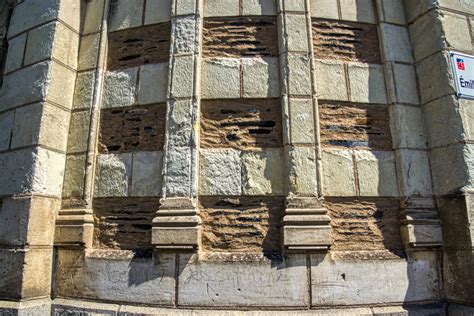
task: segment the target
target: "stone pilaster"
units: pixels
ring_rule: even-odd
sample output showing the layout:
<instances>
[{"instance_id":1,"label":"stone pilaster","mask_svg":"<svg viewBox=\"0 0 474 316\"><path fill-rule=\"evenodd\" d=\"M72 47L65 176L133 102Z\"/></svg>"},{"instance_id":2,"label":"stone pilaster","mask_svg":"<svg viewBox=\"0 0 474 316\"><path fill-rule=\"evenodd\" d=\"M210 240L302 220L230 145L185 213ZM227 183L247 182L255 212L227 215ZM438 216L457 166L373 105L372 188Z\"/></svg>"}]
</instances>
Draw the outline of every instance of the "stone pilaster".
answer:
<instances>
[{"instance_id":1,"label":"stone pilaster","mask_svg":"<svg viewBox=\"0 0 474 316\"><path fill-rule=\"evenodd\" d=\"M165 142L164 157L163 197L153 222L152 243L157 250L195 250L199 248L200 242L200 220L197 207L197 185L199 136L200 78L200 50L202 5L202 0L191 1L176 0L172 1L172 32L167 109L166 138Z\"/></svg>"},{"instance_id":2,"label":"stone pilaster","mask_svg":"<svg viewBox=\"0 0 474 316\"><path fill-rule=\"evenodd\" d=\"M322 196L319 141L318 112L314 72L314 67L311 26L311 19L309 13L309 1L303 0L278 0L279 45L281 74L281 93L284 130L284 143L288 178L287 189L287 203L283 220L283 245L285 250L289 251L328 250L331 244L331 236L330 219L321 201Z\"/></svg>"}]
</instances>

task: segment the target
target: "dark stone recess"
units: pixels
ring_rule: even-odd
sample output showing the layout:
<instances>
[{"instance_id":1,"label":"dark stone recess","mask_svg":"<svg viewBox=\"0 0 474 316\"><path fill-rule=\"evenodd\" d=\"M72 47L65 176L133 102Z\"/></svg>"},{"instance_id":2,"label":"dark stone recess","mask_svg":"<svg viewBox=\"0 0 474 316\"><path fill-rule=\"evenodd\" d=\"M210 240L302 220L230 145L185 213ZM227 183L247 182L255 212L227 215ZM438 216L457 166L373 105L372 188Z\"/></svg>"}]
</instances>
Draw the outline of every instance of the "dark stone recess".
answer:
<instances>
[{"instance_id":1,"label":"dark stone recess","mask_svg":"<svg viewBox=\"0 0 474 316\"><path fill-rule=\"evenodd\" d=\"M278 38L277 21L276 17L266 17L260 16L258 17L250 17L208 18L204 19L203 36L203 57L242 57L269 56L278 57Z\"/></svg>"},{"instance_id":2,"label":"dark stone recess","mask_svg":"<svg viewBox=\"0 0 474 316\"><path fill-rule=\"evenodd\" d=\"M321 19L312 19L313 37L313 41L315 57L319 59L334 59L367 63L381 64L381 58L378 33L376 25L357 22L336 21Z\"/></svg>"},{"instance_id":3,"label":"dark stone recess","mask_svg":"<svg viewBox=\"0 0 474 316\"><path fill-rule=\"evenodd\" d=\"M152 64L169 62L171 31L171 26L170 22L164 22L158 24L123 30L110 33L108 37L108 65L107 67L109 71L117 70L147 64Z\"/></svg>"},{"instance_id":4,"label":"dark stone recess","mask_svg":"<svg viewBox=\"0 0 474 316\"><path fill-rule=\"evenodd\" d=\"M386 150L392 150L392 140L390 128L390 120L388 107L383 105L370 105L333 101L319 100L320 125L321 133L321 142L324 147L345 147L361 149Z\"/></svg>"},{"instance_id":5,"label":"dark stone recess","mask_svg":"<svg viewBox=\"0 0 474 316\"><path fill-rule=\"evenodd\" d=\"M138 106L118 108L103 109L101 113L99 143L99 153L117 153L141 151L157 151L163 149L165 137L166 113L166 104L153 104L155 105Z\"/></svg>"},{"instance_id":6,"label":"dark stone recess","mask_svg":"<svg viewBox=\"0 0 474 316\"><path fill-rule=\"evenodd\" d=\"M279 99L236 99L232 100L222 100L202 101L201 109L202 113L201 118L201 148L233 148L237 149L272 148L282 147L282 123L281 104Z\"/></svg>"}]
</instances>

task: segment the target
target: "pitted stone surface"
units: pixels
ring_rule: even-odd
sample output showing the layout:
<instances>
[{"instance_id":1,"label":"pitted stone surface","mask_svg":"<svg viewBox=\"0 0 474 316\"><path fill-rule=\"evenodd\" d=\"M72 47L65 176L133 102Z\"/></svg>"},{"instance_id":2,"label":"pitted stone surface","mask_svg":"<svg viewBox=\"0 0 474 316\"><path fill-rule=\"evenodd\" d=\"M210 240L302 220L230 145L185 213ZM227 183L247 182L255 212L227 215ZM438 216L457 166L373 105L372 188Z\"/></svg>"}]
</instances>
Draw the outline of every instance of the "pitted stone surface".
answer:
<instances>
[{"instance_id":1,"label":"pitted stone surface","mask_svg":"<svg viewBox=\"0 0 474 316\"><path fill-rule=\"evenodd\" d=\"M242 194L242 184L241 175L242 169L240 155L239 151L232 149L201 149L200 174L200 195L222 195L237 196Z\"/></svg>"}]
</instances>

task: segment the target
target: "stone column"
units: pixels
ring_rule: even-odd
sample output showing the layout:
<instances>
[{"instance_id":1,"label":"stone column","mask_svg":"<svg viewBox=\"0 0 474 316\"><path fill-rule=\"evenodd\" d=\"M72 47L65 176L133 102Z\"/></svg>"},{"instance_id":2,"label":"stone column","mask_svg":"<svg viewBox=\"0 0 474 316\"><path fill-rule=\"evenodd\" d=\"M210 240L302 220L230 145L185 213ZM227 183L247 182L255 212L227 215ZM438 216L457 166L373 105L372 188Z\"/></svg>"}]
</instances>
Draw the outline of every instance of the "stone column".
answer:
<instances>
[{"instance_id":1,"label":"stone column","mask_svg":"<svg viewBox=\"0 0 474 316\"><path fill-rule=\"evenodd\" d=\"M281 96L284 132L284 144L288 179L287 188L287 201L283 221L283 246L286 251L305 251L328 250L331 244L331 237L330 218L322 204L321 167L321 157L319 145L318 111L314 73L314 67L311 25L311 19L309 13L309 0L278 0L279 45L281 76Z\"/></svg>"},{"instance_id":2,"label":"stone column","mask_svg":"<svg viewBox=\"0 0 474 316\"><path fill-rule=\"evenodd\" d=\"M83 10L85 14L81 22L81 32L78 61L78 70L71 116L71 123L68 136L68 142L65 175L62 197L62 206L56 221L55 245L68 247L75 246L88 248L92 246L94 229L92 203L93 193L93 184L97 151L97 143L102 84L106 65L106 56L107 30L105 22L108 10L108 1L104 0L85 1Z\"/></svg>"},{"instance_id":3,"label":"stone column","mask_svg":"<svg viewBox=\"0 0 474 316\"><path fill-rule=\"evenodd\" d=\"M160 207L153 221L152 244L159 250L195 250L199 248L200 240L200 220L197 207L197 187L199 135L200 91L200 40L202 8L202 0L189 1L183 0L173 0L172 7L172 31L167 109L166 137L164 153L163 182L163 196Z\"/></svg>"}]
</instances>

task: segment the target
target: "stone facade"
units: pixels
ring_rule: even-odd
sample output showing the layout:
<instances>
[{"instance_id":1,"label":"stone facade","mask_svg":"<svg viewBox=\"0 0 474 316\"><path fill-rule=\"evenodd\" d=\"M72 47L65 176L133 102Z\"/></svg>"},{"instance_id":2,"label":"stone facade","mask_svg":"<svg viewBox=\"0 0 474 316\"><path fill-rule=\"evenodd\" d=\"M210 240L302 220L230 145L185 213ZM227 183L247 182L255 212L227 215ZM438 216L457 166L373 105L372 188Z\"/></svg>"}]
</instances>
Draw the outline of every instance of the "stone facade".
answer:
<instances>
[{"instance_id":1,"label":"stone facade","mask_svg":"<svg viewBox=\"0 0 474 316\"><path fill-rule=\"evenodd\" d=\"M0 315L163 315L236 314L333 315L471 315L474 311L474 221L474 102L456 96L448 54L449 50L473 54L474 30L474 2L467 0L0 0L0 284Z\"/></svg>"}]
</instances>

